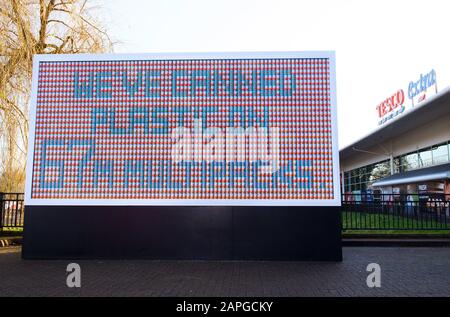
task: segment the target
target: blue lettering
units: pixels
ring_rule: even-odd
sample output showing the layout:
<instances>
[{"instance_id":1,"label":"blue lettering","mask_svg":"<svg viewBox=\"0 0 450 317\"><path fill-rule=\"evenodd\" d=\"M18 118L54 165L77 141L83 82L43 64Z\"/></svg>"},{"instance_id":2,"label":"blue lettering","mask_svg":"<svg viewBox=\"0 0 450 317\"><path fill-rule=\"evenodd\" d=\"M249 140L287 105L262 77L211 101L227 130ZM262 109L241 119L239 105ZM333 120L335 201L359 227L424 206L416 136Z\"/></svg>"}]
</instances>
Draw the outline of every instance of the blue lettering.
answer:
<instances>
[{"instance_id":1,"label":"blue lettering","mask_svg":"<svg viewBox=\"0 0 450 317\"><path fill-rule=\"evenodd\" d=\"M110 129L112 134L120 135L121 134L125 134L127 133L127 129L123 127L117 127L116 124L116 115L115 117L116 112L114 108L110 110Z\"/></svg>"},{"instance_id":2,"label":"blue lettering","mask_svg":"<svg viewBox=\"0 0 450 317\"><path fill-rule=\"evenodd\" d=\"M77 98L92 98L93 96L94 80L94 73L92 72L89 73L88 82L84 81L80 82L79 79L79 72L75 72L74 77L74 97Z\"/></svg>"},{"instance_id":3,"label":"blue lettering","mask_svg":"<svg viewBox=\"0 0 450 317\"><path fill-rule=\"evenodd\" d=\"M112 89L112 82L110 81L106 81L103 79L111 78L113 73L109 72L100 72L96 74L96 97L99 98L111 98L112 96L111 87ZM107 89L107 91L104 90Z\"/></svg>"},{"instance_id":4,"label":"blue lettering","mask_svg":"<svg viewBox=\"0 0 450 317\"><path fill-rule=\"evenodd\" d=\"M82 156L81 160L78 165L77 180L77 184L78 188L82 188L83 186L83 178L84 168L86 168L88 164L95 152L95 142L96 141L88 139L90 140L71 140L68 145L68 151L72 151L74 147L78 147L79 146L84 147L88 147L86 153Z\"/></svg>"},{"instance_id":5,"label":"blue lettering","mask_svg":"<svg viewBox=\"0 0 450 317\"><path fill-rule=\"evenodd\" d=\"M186 77L187 75L185 71L181 70L174 70L172 74L172 97L177 98L183 97L187 97L187 91L185 90L177 90L177 81L178 77Z\"/></svg>"},{"instance_id":6,"label":"blue lettering","mask_svg":"<svg viewBox=\"0 0 450 317\"><path fill-rule=\"evenodd\" d=\"M62 188L64 183L64 160L47 160L47 146L63 146L65 145L63 140L44 140L41 147L41 151L40 174L40 188L51 188L55 189L58 188ZM45 181L46 167L58 167L58 179L54 181Z\"/></svg>"},{"instance_id":7,"label":"blue lettering","mask_svg":"<svg viewBox=\"0 0 450 317\"><path fill-rule=\"evenodd\" d=\"M108 112L107 108L95 108L92 110L91 117L92 124L91 127L91 134L95 134L98 125L104 125L108 124Z\"/></svg>"},{"instance_id":8,"label":"blue lettering","mask_svg":"<svg viewBox=\"0 0 450 317\"><path fill-rule=\"evenodd\" d=\"M292 74L290 70L281 70L280 75L280 94L285 97L288 96L292 96L292 95L296 88L296 83L295 78ZM289 78L290 85L290 89L286 89L285 84L286 86L285 80Z\"/></svg>"},{"instance_id":9,"label":"blue lettering","mask_svg":"<svg viewBox=\"0 0 450 317\"><path fill-rule=\"evenodd\" d=\"M125 173L124 186L125 188L129 188L130 177L131 178L138 178L139 184L139 185L142 189L144 186L144 162L141 160L136 160L135 162L132 160L129 160L125 161L125 168L124 166Z\"/></svg>"},{"instance_id":10,"label":"blue lettering","mask_svg":"<svg viewBox=\"0 0 450 317\"><path fill-rule=\"evenodd\" d=\"M277 81L272 78L273 79L269 79L266 77L273 77L275 73L274 72L273 70L261 70L260 75L261 86L260 88L261 92L261 96L268 97L273 97L275 94L275 90L273 89L275 86L276 82Z\"/></svg>"},{"instance_id":11,"label":"blue lettering","mask_svg":"<svg viewBox=\"0 0 450 317\"><path fill-rule=\"evenodd\" d=\"M205 97L209 97L211 93L210 92L211 88L210 79L210 71L206 70L195 70L192 72L191 79L191 96L196 98L196 94L197 88L204 88L206 93L205 92Z\"/></svg>"},{"instance_id":12,"label":"blue lettering","mask_svg":"<svg viewBox=\"0 0 450 317\"><path fill-rule=\"evenodd\" d=\"M168 119L164 117L160 117L159 114L162 113L167 113L168 111L167 107L155 107L153 112L152 115L152 124L155 125L162 125L159 127L154 127L153 129L153 133L156 134L167 134L168 132L168 125L169 127Z\"/></svg>"},{"instance_id":13,"label":"blue lettering","mask_svg":"<svg viewBox=\"0 0 450 317\"><path fill-rule=\"evenodd\" d=\"M94 166L94 188L98 188L99 177L107 177L108 179L108 187L111 188L113 187L113 171L114 161L110 160L104 161L100 160L96 160Z\"/></svg>"},{"instance_id":14,"label":"blue lettering","mask_svg":"<svg viewBox=\"0 0 450 317\"><path fill-rule=\"evenodd\" d=\"M134 84L130 81L128 80L128 76L126 72L125 71L122 75L122 83L128 93L131 98L133 98L138 91L142 84L142 72L138 72L136 81Z\"/></svg>"},{"instance_id":15,"label":"blue lettering","mask_svg":"<svg viewBox=\"0 0 450 317\"><path fill-rule=\"evenodd\" d=\"M149 134L149 117L148 108L146 107L134 107L130 109L129 115L130 123L128 131L129 134L133 134L136 125L140 124L143 125L144 133L145 134Z\"/></svg>"},{"instance_id":16,"label":"blue lettering","mask_svg":"<svg viewBox=\"0 0 450 317\"><path fill-rule=\"evenodd\" d=\"M151 98L156 98L160 97L160 91L159 93L160 86L160 82L159 77L161 76L161 72L159 71L147 71L146 74L146 86L145 84L146 89L145 94L146 92L146 97ZM155 79L158 78L158 80Z\"/></svg>"},{"instance_id":17,"label":"blue lettering","mask_svg":"<svg viewBox=\"0 0 450 317\"><path fill-rule=\"evenodd\" d=\"M244 75L240 69L237 73L237 92L236 96L240 97L242 94L244 87L248 87L246 88L251 92L252 96L256 96L257 94L257 72L253 69L251 79L247 78L246 79Z\"/></svg>"},{"instance_id":18,"label":"blue lettering","mask_svg":"<svg viewBox=\"0 0 450 317\"><path fill-rule=\"evenodd\" d=\"M226 84L225 89L229 96L234 96L233 86L234 80L234 73L231 69L228 76L228 80L222 78L224 77L220 76L219 72L215 72L214 75L214 80L213 87L214 91L213 92L214 96L219 96L219 84L223 84L224 83Z\"/></svg>"}]
</instances>

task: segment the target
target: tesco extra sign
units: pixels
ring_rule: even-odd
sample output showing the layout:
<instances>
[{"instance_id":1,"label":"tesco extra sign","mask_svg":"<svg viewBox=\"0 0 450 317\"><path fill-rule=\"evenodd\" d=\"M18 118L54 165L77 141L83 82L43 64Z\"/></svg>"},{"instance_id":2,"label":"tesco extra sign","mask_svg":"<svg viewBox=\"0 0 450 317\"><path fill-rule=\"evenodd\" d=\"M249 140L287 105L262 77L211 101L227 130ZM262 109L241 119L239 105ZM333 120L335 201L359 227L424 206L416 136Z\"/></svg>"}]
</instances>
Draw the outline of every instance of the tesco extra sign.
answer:
<instances>
[{"instance_id":1,"label":"tesco extra sign","mask_svg":"<svg viewBox=\"0 0 450 317\"><path fill-rule=\"evenodd\" d=\"M405 93L403 89L400 89L376 106L379 121L378 124L381 125L397 116L405 111ZM428 88L435 86L435 92L437 92L436 83L436 73L433 68L429 73L419 75L421 76L416 80L410 81L407 92L412 105L420 102L426 99L427 93L429 96Z\"/></svg>"},{"instance_id":2,"label":"tesco extra sign","mask_svg":"<svg viewBox=\"0 0 450 317\"><path fill-rule=\"evenodd\" d=\"M418 80L410 82L408 88L408 95L409 99L412 99L423 92L424 92L430 87L436 85L436 73L434 69L428 73L424 75L420 73L420 77Z\"/></svg>"}]
</instances>

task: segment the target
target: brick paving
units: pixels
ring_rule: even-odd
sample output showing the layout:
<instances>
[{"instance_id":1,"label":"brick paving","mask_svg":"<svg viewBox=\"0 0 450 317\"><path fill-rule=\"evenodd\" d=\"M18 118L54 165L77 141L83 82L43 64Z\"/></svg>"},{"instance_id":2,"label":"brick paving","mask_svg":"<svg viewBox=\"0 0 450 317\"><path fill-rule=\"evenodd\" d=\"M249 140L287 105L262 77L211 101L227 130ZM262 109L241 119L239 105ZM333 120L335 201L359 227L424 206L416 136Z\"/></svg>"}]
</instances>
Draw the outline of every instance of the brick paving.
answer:
<instances>
[{"instance_id":1,"label":"brick paving","mask_svg":"<svg viewBox=\"0 0 450 317\"><path fill-rule=\"evenodd\" d=\"M138 260L84 260L76 261L81 267L82 287L77 289L66 287L66 265L71 261L51 260L22 260L20 256L20 248L0 248L0 296L235 296L239 297L252 296L426 296L450 296L450 248L344 247L344 261L340 263L308 262L247 262L207 261L160 261ZM371 289L366 286L366 265L374 261L381 265L381 288Z\"/></svg>"}]
</instances>

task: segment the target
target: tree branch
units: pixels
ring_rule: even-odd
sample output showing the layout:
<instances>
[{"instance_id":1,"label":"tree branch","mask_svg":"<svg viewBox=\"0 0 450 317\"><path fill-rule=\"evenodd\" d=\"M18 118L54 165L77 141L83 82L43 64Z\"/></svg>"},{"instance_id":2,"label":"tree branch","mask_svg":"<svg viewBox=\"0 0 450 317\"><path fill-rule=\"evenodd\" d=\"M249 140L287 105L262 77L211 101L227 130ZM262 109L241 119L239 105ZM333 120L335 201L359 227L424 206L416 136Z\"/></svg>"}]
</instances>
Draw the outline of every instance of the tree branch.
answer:
<instances>
[{"instance_id":1,"label":"tree branch","mask_svg":"<svg viewBox=\"0 0 450 317\"><path fill-rule=\"evenodd\" d=\"M54 19L50 19L49 21L48 19L48 24L53 23L58 23L62 24L68 28L72 30L74 30L74 28L70 26L66 23L63 21Z\"/></svg>"}]
</instances>

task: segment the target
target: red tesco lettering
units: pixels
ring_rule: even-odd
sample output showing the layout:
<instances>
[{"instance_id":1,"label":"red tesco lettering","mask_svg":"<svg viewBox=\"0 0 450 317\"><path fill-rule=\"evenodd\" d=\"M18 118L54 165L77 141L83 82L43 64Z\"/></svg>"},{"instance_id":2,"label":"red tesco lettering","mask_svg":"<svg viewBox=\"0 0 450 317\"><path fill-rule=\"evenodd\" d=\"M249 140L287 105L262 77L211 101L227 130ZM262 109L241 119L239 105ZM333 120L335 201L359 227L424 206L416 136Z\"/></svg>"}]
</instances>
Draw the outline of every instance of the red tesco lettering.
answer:
<instances>
[{"instance_id":1,"label":"red tesco lettering","mask_svg":"<svg viewBox=\"0 0 450 317\"><path fill-rule=\"evenodd\" d=\"M394 93L393 95L386 99L377 106L377 110L380 118L384 117L387 114L403 104L404 100L404 93L402 89L401 89Z\"/></svg>"}]
</instances>

